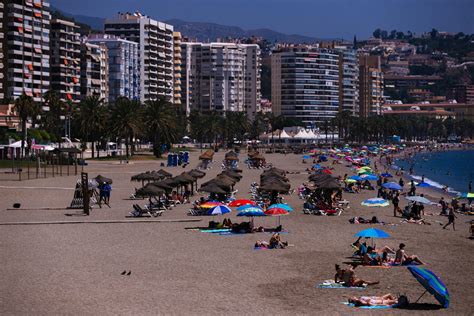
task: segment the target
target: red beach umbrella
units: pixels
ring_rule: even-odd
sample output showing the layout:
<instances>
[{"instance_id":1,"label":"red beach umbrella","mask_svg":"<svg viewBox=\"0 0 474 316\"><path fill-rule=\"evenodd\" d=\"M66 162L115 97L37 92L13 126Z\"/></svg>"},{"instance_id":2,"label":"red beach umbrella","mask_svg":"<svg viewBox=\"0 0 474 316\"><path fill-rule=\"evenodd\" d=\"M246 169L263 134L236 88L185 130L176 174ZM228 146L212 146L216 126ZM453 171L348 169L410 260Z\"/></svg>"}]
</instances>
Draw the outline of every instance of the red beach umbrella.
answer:
<instances>
[{"instance_id":1,"label":"red beach umbrella","mask_svg":"<svg viewBox=\"0 0 474 316\"><path fill-rule=\"evenodd\" d=\"M268 216L278 216L278 226L280 226L280 216L287 215L290 213L286 210L282 208L270 208L272 209L268 209L263 213Z\"/></svg>"},{"instance_id":2,"label":"red beach umbrella","mask_svg":"<svg viewBox=\"0 0 474 316\"><path fill-rule=\"evenodd\" d=\"M255 205L257 204L253 201L246 199L238 199L233 201L228 204L229 207L238 207L244 205Z\"/></svg>"},{"instance_id":3,"label":"red beach umbrella","mask_svg":"<svg viewBox=\"0 0 474 316\"><path fill-rule=\"evenodd\" d=\"M328 174L332 174L332 172L328 169L326 169L322 171L323 173Z\"/></svg>"}]
</instances>

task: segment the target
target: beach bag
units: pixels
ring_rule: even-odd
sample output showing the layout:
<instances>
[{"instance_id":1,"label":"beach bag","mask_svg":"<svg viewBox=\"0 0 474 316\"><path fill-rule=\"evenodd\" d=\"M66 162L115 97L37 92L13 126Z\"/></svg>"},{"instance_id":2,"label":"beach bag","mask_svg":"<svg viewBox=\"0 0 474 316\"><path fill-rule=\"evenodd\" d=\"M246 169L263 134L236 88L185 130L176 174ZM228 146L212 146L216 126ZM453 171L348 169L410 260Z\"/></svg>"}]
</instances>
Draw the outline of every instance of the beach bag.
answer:
<instances>
[{"instance_id":1,"label":"beach bag","mask_svg":"<svg viewBox=\"0 0 474 316\"><path fill-rule=\"evenodd\" d=\"M407 296L405 295L400 295L398 298L398 307L405 307L409 305L409 300Z\"/></svg>"}]
</instances>

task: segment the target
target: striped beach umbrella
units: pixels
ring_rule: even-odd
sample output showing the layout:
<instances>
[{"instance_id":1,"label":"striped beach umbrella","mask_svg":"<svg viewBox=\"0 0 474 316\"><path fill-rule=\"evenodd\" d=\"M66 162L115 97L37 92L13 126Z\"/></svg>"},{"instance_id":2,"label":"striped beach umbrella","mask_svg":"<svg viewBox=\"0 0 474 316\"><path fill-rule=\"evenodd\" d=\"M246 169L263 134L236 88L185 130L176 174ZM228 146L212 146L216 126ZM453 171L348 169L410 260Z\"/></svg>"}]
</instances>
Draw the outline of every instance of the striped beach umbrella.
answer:
<instances>
[{"instance_id":1,"label":"striped beach umbrella","mask_svg":"<svg viewBox=\"0 0 474 316\"><path fill-rule=\"evenodd\" d=\"M293 208L287 204L279 203L275 204L274 204L269 207L268 206L268 210L276 208L280 208L285 210L289 212L293 211Z\"/></svg>"},{"instance_id":2,"label":"striped beach umbrella","mask_svg":"<svg viewBox=\"0 0 474 316\"><path fill-rule=\"evenodd\" d=\"M433 295L440 304L445 308L449 308L450 298L449 293L447 288L441 280L430 270L424 267L410 266L409 265L408 269L417 280L426 290L422 296L427 292Z\"/></svg>"},{"instance_id":3,"label":"striped beach umbrella","mask_svg":"<svg viewBox=\"0 0 474 316\"><path fill-rule=\"evenodd\" d=\"M209 210L208 215L221 215L226 214L231 212L231 209L227 206L223 205L219 205L214 207Z\"/></svg>"},{"instance_id":4,"label":"striped beach umbrella","mask_svg":"<svg viewBox=\"0 0 474 316\"><path fill-rule=\"evenodd\" d=\"M361 203L361 205L371 207L385 207L389 205L389 203L387 200L380 198L373 198L365 200Z\"/></svg>"},{"instance_id":5,"label":"striped beach umbrella","mask_svg":"<svg viewBox=\"0 0 474 316\"><path fill-rule=\"evenodd\" d=\"M244 205L253 205L257 204L253 201L246 199L238 199L229 203L228 206L233 207L238 207Z\"/></svg>"}]
</instances>

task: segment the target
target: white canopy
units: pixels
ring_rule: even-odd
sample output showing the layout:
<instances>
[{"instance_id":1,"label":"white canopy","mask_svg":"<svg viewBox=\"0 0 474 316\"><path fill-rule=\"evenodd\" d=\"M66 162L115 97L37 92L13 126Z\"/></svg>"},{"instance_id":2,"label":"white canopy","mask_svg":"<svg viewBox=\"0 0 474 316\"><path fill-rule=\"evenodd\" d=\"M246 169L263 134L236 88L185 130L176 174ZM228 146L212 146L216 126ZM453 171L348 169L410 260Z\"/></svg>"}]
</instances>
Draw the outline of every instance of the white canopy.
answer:
<instances>
[{"instance_id":1,"label":"white canopy","mask_svg":"<svg viewBox=\"0 0 474 316\"><path fill-rule=\"evenodd\" d=\"M282 130L279 136L278 137L282 139L289 139L292 137L286 133L285 130Z\"/></svg>"}]
</instances>

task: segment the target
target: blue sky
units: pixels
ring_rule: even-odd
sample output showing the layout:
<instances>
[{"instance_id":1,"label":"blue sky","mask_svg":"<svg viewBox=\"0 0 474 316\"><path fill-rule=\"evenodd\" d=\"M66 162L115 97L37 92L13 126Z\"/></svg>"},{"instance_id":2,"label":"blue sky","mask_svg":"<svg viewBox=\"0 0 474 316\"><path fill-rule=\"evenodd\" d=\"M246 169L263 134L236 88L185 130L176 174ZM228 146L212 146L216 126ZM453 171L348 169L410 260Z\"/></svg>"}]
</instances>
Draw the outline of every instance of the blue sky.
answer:
<instances>
[{"instance_id":1,"label":"blue sky","mask_svg":"<svg viewBox=\"0 0 474 316\"><path fill-rule=\"evenodd\" d=\"M239 26L245 29L268 28L288 34L298 34L325 38L342 37L350 40L354 34L361 38L368 38L376 27L389 30L394 29L419 33L435 28L441 31L474 33L474 0L76 0L50 0L53 5L69 13L101 17L111 17L119 11L140 11L159 20L163 20L175 18L195 22L211 22L228 25Z\"/></svg>"}]
</instances>

